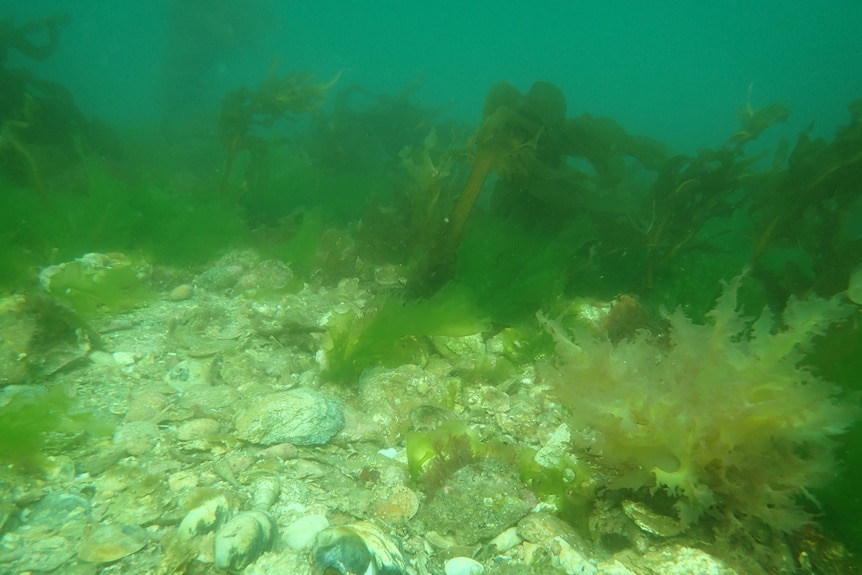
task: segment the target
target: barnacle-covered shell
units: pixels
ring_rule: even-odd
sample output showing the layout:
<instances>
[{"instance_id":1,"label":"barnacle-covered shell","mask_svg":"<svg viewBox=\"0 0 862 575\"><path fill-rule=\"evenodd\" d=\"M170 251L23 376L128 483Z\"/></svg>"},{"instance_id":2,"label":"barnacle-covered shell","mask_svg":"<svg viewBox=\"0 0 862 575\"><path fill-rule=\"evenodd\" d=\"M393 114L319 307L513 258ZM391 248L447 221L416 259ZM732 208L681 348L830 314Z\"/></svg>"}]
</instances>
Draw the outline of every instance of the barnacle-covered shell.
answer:
<instances>
[{"instance_id":1,"label":"barnacle-covered shell","mask_svg":"<svg viewBox=\"0 0 862 575\"><path fill-rule=\"evenodd\" d=\"M230 503L225 495L219 495L190 510L181 522L178 529L178 535L181 540L189 540L198 535L206 534L219 528L227 519L232 511Z\"/></svg>"},{"instance_id":2,"label":"barnacle-covered shell","mask_svg":"<svg viewBox=\"0 0 862 575\"><path fill-rule=\"evenodd\" d=\"M261 510L253 510L238 514L217 531L214 540L214 563L217 569L232 571L240 571L252 563L263 553L271 549L276 539L277 533L277 525L273 518L267 513Z\"/></svg>"},{"instance_id":3,"label":"barnacle-covered shell","mask_svg":"<svg viewBox=\"0 0 862 575\"><path fill-rule=\"evenodd\" d=\"M325 529L319 533L313 551L313 560L315 568L319 573L327 575L403 575L405 571L404 559L396 542L371 523L360 522L350 525L336 526Z\"/></svg>"}]
</instances>

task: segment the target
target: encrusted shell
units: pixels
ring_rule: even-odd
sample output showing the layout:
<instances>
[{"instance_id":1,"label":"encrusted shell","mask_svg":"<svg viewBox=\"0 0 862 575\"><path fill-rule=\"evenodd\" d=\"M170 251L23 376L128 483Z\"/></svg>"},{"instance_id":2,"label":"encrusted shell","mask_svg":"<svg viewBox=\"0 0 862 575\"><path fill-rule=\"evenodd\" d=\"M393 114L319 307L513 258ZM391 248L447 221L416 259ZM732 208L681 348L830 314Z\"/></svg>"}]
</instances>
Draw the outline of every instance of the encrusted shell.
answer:
<instances>
[{"instance_id":1,"label":"encrusted shell","mask_svg":"<svg viewBox=\"0 0 862 575\"><path fill-rule=\"evenodd\" d=\"M252 563L262 554L272 548L277 536L277 525L273 518L266 512L259 510L254 510L241 513L234 517L216 532L214 540L214 563L217 569L229 571L240 571Z\"/></svg>"},{"instance_id":2,"label":"encrusted shell","mask_svg":"<svg viewBox=\"0 0 862 575\"><path fill-rule=\"evenodd\" d=\"M254 508L260 510L267 511L277 500L280 493L280 483L277 477L273 476L263 476L256 481L254 486L253 495Z\"/></svg>"},{"instance_id":3,"label":"encrusted shell","mask_svg":"<svg viewBox=\"0 0 862 575\"><path fill-rule=\"evenodd\" d=\"M359 522L354 524L327 528L319 533L312 552L315 570L320 573L344 575L403 575L405 571L405 563L397 543L373 524L365 522Z\"/></svg>"},{"instance_id":4,"label":"encrusted shell","mask_svg":"<svg viewBox=\"0 0 862 575\"><path fill-rule=\"evenodd\" d=\"M85 539L78 550L78 556L81 561L92 563L109 563L135 553L143 548L147 544L148 534L144 529L133 525L108 525L99 528Z\"/></svg>"},{"instance_id":5,"label":"encrusted shell","mask_svg":"<svg viewBox=\"0 0 862 575\"><path fill-rule=\"evenodd\" d=\"M226 496L220 495L203 503L189 511L181 522L178 529L178 535L181 540L189 540L198 535L202 535L218 529L227 519L231 513L231 506Z\"/></svg>"}]
</instances>

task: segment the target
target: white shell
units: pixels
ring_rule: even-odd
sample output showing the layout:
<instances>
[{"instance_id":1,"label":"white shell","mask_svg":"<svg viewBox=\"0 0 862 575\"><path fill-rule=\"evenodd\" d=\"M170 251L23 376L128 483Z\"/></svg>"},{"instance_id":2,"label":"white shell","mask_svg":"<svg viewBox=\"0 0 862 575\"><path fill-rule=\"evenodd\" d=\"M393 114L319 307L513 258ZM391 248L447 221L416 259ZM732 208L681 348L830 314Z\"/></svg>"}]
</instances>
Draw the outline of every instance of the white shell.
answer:
<instances>
[{"instance_id":1,"label":"white shell","mask_svg":"<svg viewBox=\"0 0 862 575\"><path fill-rule=\"evenodd\" d=\"M276 539L277 531L277 526L273 518L266 512L259 510L254 510L241 513L230 520L220 529L216 532L214 540L214 563L217 569L232 571L240 571L252 563L263 553L271 549Z\"/></svg>"}]
</instances>

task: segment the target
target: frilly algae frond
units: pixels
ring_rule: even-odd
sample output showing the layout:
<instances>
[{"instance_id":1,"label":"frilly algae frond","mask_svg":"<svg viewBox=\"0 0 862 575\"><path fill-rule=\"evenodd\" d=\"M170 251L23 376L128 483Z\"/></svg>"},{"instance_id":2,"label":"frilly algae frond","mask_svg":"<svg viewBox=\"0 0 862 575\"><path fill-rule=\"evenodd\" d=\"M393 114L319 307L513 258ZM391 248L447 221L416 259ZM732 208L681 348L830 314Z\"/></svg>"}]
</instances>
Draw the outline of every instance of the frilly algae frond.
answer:
<instances>
[{"instance_id":1,"label":"frilly algae frond","mask_svg":"<svg viewBox=\"0 0 862 575\"><path fill-rule=\"evenodd\" d=\"M778 329L767 309L755 322L737 312L736 294L743 276L729 283L710 314L711 324L696 325L679 309L668 315L670 345L662 345L645 332L617 344L578 332L571 338L554 322L543 320L557 341L559 364L545 367L544 374L554 387L559 401L570 409L575 451L588 454L608 476L608 489L664 490L675 499L682 524L691 525L706 512L722 514L732 524L759 521L778 531L793 532L812 519L810 513L799 504L810 498L808 489L822 485L834 474L833 438L847 430L860 414L856 402L839 402L840 388L819 378L802 364L805 349L833 323L846 318L853 309L838 296L828 299L789 300Z\"/></svg>"}]
</instances>

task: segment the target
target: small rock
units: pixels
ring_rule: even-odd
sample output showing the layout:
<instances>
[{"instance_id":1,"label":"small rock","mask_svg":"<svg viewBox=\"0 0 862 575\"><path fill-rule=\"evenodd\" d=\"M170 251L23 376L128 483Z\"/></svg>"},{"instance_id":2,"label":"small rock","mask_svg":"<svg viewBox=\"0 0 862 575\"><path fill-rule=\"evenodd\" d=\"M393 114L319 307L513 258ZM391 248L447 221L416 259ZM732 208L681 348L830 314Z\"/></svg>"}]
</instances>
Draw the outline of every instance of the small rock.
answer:
<instances>
[{"instance_id":1,"label":"small rock","mask_svg":"<svg viewBox=\"0 0 862 575\"><path fill-rule=\"evenodd\" d=\"M113 437L113 444L118 447L123 449L131 455L142 455L150 452L155 446L160 439L161 433L158 427L155 423L147 421L135 421L128 422L118 428Z\"/></svg>"},{"instance_id":2,"label":"small rock","mask_svg":"<svg viewBox=\"0 0 862 575\"><path fill-rule=\"evenodd\" d=\"M236 288L243 291L251 290L274 291L280 290L285 288L293 278L293 271L285 264L278 260L264 260L257 265L249 273L241 275L236 285Z\"/></svg>"},{"instance_id":3,"label":"small rock","mask_svg":"<svg viewBox=\"0 0 862 575\"><path fill-rule=\"evenodd\" d=\"M91 456L82 460L77 464L76 469L78 473L88 473L93 476L100 475L115 465L127 453L122 449L114 447L100 450Z\"/></svg>"},{"instance_id":4,"label":"small rock","mask_svg":"<svg viewBox=\"0 0 862 575\"><path fill-rule=\"evenodd\" d=\"M525 492L516 471L503 461L488 459L466 465L449 476L420 510L417 516L423 522L427 529L452 534L461 545L474 545L480 541L489 539L515 524L529 512L530 505L523 496Z\"/></svg>"},{"instance_id":5,"label":"small rock","mask_svg":"<svg viewBox=\"0 0 862 575\"><path fill-rule=\"evenodd\" d=\"M200 418L185 422L178 426L177 431L177 439L181 441L196 441L201 440L208 441L218 436L221 430L221 427L218 421L208 418Z\"/></svg>"},{"instance_id":6,"label":"small rock","mask_svg":"<svg viewBox=\"0 0 862 575\"><path fill-rule=\"evenodd\" d=\"M131 365L135 363L137 359L135 354L131 352L114 352L112 355L115 364L122 366L127 366Z\"/></svg>"},{"instance_id":7,"label":"small rock","mask_svg":"<svg viewBox=\"0 0 862 575\"><path fill-rule=\"evenodd\" d=\"M551 513L543 512L529 514L520 521L517 526L517 532L520 537L529 542L539 545L548 545L553 538L560 537L570 538L575 536L575 531L571 526Z\"/></svg>"},{"instance_id":8,"label":"small rock","mask_svg":"<svg viewBox=\"0 0 862 575\"><path fill-rule=\"evenodd\" d=\"M96 366L102 368L111 367L116 365L116 361L112 354L101 350L92 350L88 356L88 359Z\"/></svg>"},{"instance_id":9,"label":"small rock","mask_svg":"<svg viewBox=\"0 0 862 575\"><path fill-rule=\"evenodd\" d=\"M195 386L205 386L211 384L211 363L197 360L185 360L178 363L165 374L165 383L179 391L183 391Z\"/></svg>"},{"instance_id":10,"label":"small rock","mask_svg":"<svg viewBox=\"0 0 862 575\"><path fill-rule=\"evenodd\" d=\"M79 493L58 491L46 495L33 507L26 520L26 526L35 532L51 533L55 532L62 537L76 539L82 537L90 518L90 502Z\"/></svg>"},{"instance_id":11,"label":"small rock","mask_svg":"<svg viewBox=\"0 0 862 575\"><path fill-rule=\"evenodd\" d=\"M674 545L652 550L644 555L637 565L648 569L652 572L668 575L685 575L693 573L705 575L736 575L736 571L728 567L724 563L701 550L685 546Z\"/></svg>"},{"instance_id":12,"label":"small rock","mask_svg":"<svg viewBox=\"0 0 862 575\"><path fill-rule=\"evenodd\" d=\"M523 540L518 534L517 527L512 527L505 530L489 542L495 547L495 548L498 553L502 553L520 544Z\"/></svg>"},{"instance_id":13,"label":"small rock","mask_svg":"<svg viewBox=\"0 0 862 575\"><path fill-rule=\"evenodd\" d=\"M340 404L311 389L299 388L288 391L261 396L256 399L246 408L239 411L234 422L239 437L252 443L270 445L288 442L298 446L315 445L323 445L344 427L345 420Z\"/></svg>"},{"instance_id":14,"label":"small rock","mask_svg":"<svg viewBox=\"0 0 862 575\"><path fill-rule=\"evenodd\" d=\"M400 524L410 519L417 513L420 504L419 499L415 492L405 486L395 486L392 490L383 494L372 502L371 507L373 514L385 523L390 524Z\"/></svg>"},{"instance_id":15,"label":"small rock","mask_svg":"<svg viewBox=\"0 0 862 575\"><path fill-rule=\"evenodd\" d=\"M553 564L562 569L569 575L597 575L598 569L594 562L588 560L585 556L568 544L566 540L561 537L557 537L553 541L550 548L553 556ZM699 571L691 571L691 573L699 573ZM667 573L663 571L657 571L660 573Z\"/></svg>"},{"instance_id":16,"label":"small rock","mask_svg":"<svg viewBox=\"0 0 862 575\"><path fill-rule=\"evenodd\" d=\"M279 443L262 450L259 455L264 459L274 459L287 460L296 458L298 451L297 447L291 443Z\"/></svg>"},{"instance_id":17,"label":"small rock","mask_svg":"<svg viewBox=\"0 0 862 575\"><path fill-rule=\"evenodd\" d=\"M172 289L168 296L171 301L177 302L186 300L192 297L194 290L193 286L190 284L182 284Z\"/></svg>"},{"instance_id":18,"label":"small rock","mask_svg":"<svg viewBox=\"0 0 862 575\"><path fill-rule=\"evenodd\" d=\"M614 559L599 563L599 573L602 575L637 575L618 560Z\"/></svg>"},{"instance_id":19,"label":"small rock","mask_svg":"<svg viewBox=\"0 0 862 575\"><path fill-rule=\"evenodd\" d=\"M155 391L141 391L130 400L126 414L125 422L140 421L153 421L157 423L156 420L167 404L167 400L164 395Z\"/></svg>"},{"instance_id":20,"label":"small rock","mask_svg":"<svg viewBox=\"0 0 862 575\"><path fill-rule=\"evenodd\" d=\"M474 559L467 557L455 557L445 562L445 575L482 575L484 572L484 566Z\"/></svg>"}]
</instances>

